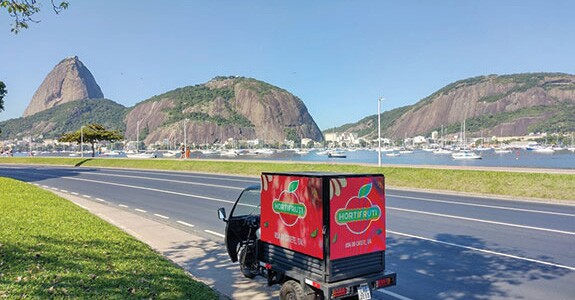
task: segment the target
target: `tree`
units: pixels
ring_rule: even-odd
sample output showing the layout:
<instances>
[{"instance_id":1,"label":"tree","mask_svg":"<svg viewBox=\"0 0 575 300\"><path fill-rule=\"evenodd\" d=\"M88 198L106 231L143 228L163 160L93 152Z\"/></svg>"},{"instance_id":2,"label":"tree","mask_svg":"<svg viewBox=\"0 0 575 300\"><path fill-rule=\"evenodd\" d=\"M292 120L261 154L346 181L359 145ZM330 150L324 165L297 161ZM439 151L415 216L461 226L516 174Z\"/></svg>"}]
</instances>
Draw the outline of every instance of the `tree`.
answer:
<instances>
[{"instance_id":1,"label":"tree","mask_svg":"<svg viewBox=\"0 0 575 300\"><path fill-rule=\"evenodd\" d=\"M59 140L61 142L65 142L90 143L92 151L92 157L96 156L95 155L95 144L101 141L106 141L113 142L125 138L117 130L111 131L106 130L102 125L98 124L88 124L90 125L83 126L80 130L64 134Z\"/></svg>"},{"instance_id":2,"label":"tree","mask_svg":"<svg viewBox=\"0 0 575 300\"><path fill-rule=\"evenodd\" d=\"M4 103L3 99L5 95L7 92L5 84L1 81L0 82L0 112L4 110Z\"/></svg>"},{"instance_id":3,"label":"tree","mask_svg":"<svg viewBox=\"0 0 575 300\"><path fill-rule=\"evenodd\" d=\"M11 31L17 34L21 29L25 29L29 27L29 22L36 23L40 22L32 18L41 10L40 5L37 0L0 0L0 8L6 9L9 15L14 19L14 23ZM64 10L68 8L69 4L67 1L63 1L55 2L55 0L51 0L52 7L55 13L58 14Z\"/></svg>"}]
</instances>

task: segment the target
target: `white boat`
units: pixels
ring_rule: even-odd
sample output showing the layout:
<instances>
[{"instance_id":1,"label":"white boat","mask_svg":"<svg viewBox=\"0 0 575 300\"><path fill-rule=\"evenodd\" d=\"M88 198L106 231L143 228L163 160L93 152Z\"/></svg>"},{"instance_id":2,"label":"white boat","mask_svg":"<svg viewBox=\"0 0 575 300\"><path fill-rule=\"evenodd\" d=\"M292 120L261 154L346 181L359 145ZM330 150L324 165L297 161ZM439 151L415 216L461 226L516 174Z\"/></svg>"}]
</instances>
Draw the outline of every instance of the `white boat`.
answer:
<instances>
[{"instance_id":1,"label":"white boat","mask_svg":"<svg viewBox=\"0 0 575 300\"><path fill-rule=\"evenodd\" d=\"M434 149L433 154L442 155L448 155L453 153L454 152L448 149L442 148L440 148L435 150Z\"/></svg>"},{"instance_id":2,"label":"white boat","mask_svg":"<svg viewBox=\"0 0 575 300\"><path fill-rule=\"evenodd\" d=\"M452 158L457 160L472 159L479 159L483 158L478 154L473 151L469 150L462 150L452 153Z\"/></svg>"},{"instance_id":3,"label":"white boat","mask_svg":"<svg viewBox=\"0 0 575 300\"><path fill-rule=\"evenodd\" d=\"M158 157L156 153L146 152L143 153L130 153L125 155L129 158L143 159L154 158Z\"/></svg>"},{"instance_id":4,"label":"white boat","mask_svg":"<svg viewBox=\"0 0 575 300\"><path fill-rule=\"evenodd\" d=\"M232 150L228 150L220 152L220 156L233 157L235 157L239 155L239 154L236 150L230 149Z\"/></svg>"},{"instance_id":5,"label":"white boat","mask_svg":"<svg viewBox=\"0 0 575 300\"><path fill-rule=\"evenodd\" d=\"M499 154L507 154L513 152L509 149L501 148L495 148L494 151L494 153Z\"/></svg>"},{"instance_id":6,"label":"white boat","mask_svg":"<svg viewBox=\"0 0 575 300\"><path fill-rule=\"evenodd\" d=\"M175 156L181 152L178 151L168 150L168 151L161 152L163 157L177 157Z\"/></svg>"},{"instance_id":7,"label":"white boat","mask_svg":"<svg viewBox=\"0 0 575 300\"><path fill-rule=\"evenodd\" d=\"M328 153L328 157L333 158L345 158L348 156L344 153L346 152L338 151L333 151Z\"/></svg>"},{"instance_id":8,"label":"white boat","mask_svg":"<svg viewBox=\"0 0 575 300\"><path fill-rule=\"evenodd\" d=\"M533 152L539 153L550 154L555 152L555 150L551 147L547 147L541 146L533 149Z\"/></svg>"},{"instance_id":9,"label":"white boat","mask_svg":"<svg viewBox=\"0 0 575 300\"><path fill-rule=\"evenodd\" d=\"M399 153L402 154L410 154L414 153L414 150L413 150L406 148L400 148Z\"/></svg>"},{"instance_id":10,"label":"white boat","mask_svg":"<svg viewBox=\"0 0 575 300\"><path fill-rule=\"evenodd\" d=\"M401 154L397 152L391 152L384 154L389 157L399 157Z\"/></svg>"}]
</instances>

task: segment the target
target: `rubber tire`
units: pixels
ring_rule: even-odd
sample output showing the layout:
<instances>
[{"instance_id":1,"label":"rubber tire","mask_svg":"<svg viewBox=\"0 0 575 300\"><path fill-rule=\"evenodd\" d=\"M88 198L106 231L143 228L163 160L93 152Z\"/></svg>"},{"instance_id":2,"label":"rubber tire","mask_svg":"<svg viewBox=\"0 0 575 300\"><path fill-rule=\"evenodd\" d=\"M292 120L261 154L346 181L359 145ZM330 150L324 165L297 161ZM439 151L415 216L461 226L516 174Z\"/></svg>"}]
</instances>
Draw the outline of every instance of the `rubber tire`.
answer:
<instances>
[{"instance_id":1,"label":"rubber tire","mask_svg":"<svg viewBox=\"0 0 575 300\"><path fill-rule=\"evenodd\" d=\"M240 269L245 278L253 279L256 275L251 271L250 267L243 264L241 263L245 261L244 258L247 252L247 247L242 247L239 252L238 256L240 265Z\"/></svg>"},{"instance_id":2,"label":"rubber tire","mask_svg":"<svg viewBox=\"0 0 575 300\"><path fill-rule=\"evenodd\" d=\"M289 281L284 282L281 287L279 297L282 300L302 300L306 299L306 297L303 289L301 285L296 281L292 280L287 280Z\"/></svg>"}]
</instances>

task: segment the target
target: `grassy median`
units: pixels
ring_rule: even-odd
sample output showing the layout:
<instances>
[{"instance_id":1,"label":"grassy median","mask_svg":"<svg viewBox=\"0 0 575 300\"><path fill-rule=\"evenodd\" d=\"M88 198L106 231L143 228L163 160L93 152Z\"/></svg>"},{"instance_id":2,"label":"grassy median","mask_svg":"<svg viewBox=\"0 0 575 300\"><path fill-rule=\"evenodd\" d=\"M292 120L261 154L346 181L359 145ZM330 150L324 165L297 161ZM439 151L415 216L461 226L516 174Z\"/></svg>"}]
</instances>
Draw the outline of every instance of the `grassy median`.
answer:
<instances>
[{"instance_id":1,"label":"grassy median","mask_svg":"<svg viewBox=\"0 0 575 300\"><path fill-rule=\"evenodd\" d=\"M263 171L285 172L294 171L338 172L361 173L384 173L388 187L429 189L433 190L462 192L528 198L566 200L575 202L575 174L560 174L517 172L462 170L458 169L407 167L394 167L386 166L381 168L367 165L312 163L245 161L225 161L194 159L184 161L172 159L151 159L139 160L135 159L49 158L35 157L31 158L0 158L0 163L49 164L75 166L131 168L202 172L258 176Z\"/></svg>"},{"instance_id":2,"label":"grassy median","mask_svg":"<svg viewBox=\"0 0 575 300\"><path fill-rule=\"evenodd\" d=\"M0 178L0 299L45 299L54 298L91 299L218 299L217 294L207 286L193 280L180 268L165 259L148 246L70 202L32 185L5 178Z\"/></svg>"}]
</instances>

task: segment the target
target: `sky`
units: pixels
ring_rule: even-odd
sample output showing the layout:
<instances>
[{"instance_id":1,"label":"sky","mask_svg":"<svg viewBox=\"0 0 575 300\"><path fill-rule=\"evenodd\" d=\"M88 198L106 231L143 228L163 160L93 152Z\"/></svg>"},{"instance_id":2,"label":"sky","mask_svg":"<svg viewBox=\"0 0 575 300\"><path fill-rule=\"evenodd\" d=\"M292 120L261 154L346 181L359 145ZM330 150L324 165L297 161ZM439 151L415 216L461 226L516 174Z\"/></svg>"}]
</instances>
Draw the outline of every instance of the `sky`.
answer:
<instances>
[{"instance_id":1,"label":"sky","mask_svg":"<svg viewBox=\"0 0 575 300\"><path fill-rule=\"evenodd\" d=\"M357 121L367 116L377 114L377 99L384 97L381 112L415 103L452 82L481 75L533 72L552 72L575 73L575 0L485 0L385 1L381 0L349 1L280 1L266 0L222 1L218 0L190 1L127 1L107 0L91 1L69 0L69 9L57 15L52 11L50 1L40 0L44 10L35 18L39 21L16 35L10 32L13 21L4 10L0 11L0 80L6 84L8 92L4 99L6 109L0 113L0 121L21 117L36 90L53 67L66 57L77 56L88 67L107 98L128 107L156 95L181 87L205 83L215 77L235 75L254 78L287 90L302 100L321 130Z\"/></svg>"}]
</instances>

